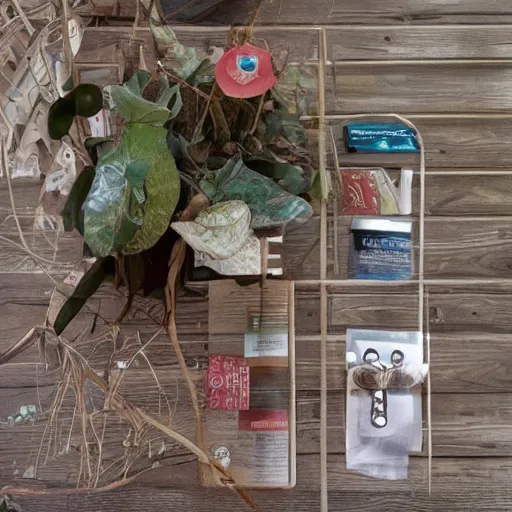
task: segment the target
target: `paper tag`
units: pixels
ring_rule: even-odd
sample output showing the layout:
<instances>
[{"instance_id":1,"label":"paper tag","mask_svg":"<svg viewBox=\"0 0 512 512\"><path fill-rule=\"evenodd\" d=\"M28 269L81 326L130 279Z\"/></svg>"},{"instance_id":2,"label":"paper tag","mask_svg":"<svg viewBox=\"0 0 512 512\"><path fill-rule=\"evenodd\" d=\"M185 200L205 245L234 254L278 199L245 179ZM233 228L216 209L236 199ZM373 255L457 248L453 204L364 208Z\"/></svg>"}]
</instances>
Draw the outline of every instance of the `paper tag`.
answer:
<instances>
[{"instance_id":1,"label":"paper tag","mask_svg":"<svg viewBox=\"0 0 512 512\"><path fill-rule=\"evenodd\" d=\"M76 287L84 275L84 272L76 270L74 270L70 272L70 274L63 280L64 284L70 285L74 287Z\"/></svg>"},{"instance_id":2,"label":"paper tag","mask_svg":"<svg viewBox=\"0 0 512 512\"><path fill-rule=\"evenodd\" d=\"M289 432L288 411L281 409L250 409L252 410L239 412L239 437L245 441L252 442L252 460L249 475L251 485L289 485Z\"/></svg>"},{"instance_id":3,"label":"paper tag","mask_svg":"<svg viewBox=\"0 0 512 512\"><path fill-rule=\"evenodd\" d=\"M88 121L91 132L91 137L106 137L110 135L110 128L107 116L105 110L102 110L94 116L88 118Z\"/></svg>"},{"instance_id":4,"label":"paper tag","mask_svg":"<svg viewBox=\"0 0 512 512\"><path fill-rule=\"evenodd\" d=\"M253 357L258 357L279 356L288 357L288 332L251 332L245 334L245 349L244 353L246 358Z\"/></svg>"},{"instance_id":5,"label":"paper tag","mask_svg":"<svg viewBox=\"0 0 512 512\"><path fill-rule=\"evenodd\" d=\"M209 365L206 382L206 392L208 400L208 405L210 409L218 409L234 411L249 409L249 368L245 359L240 357L217 355L211 355L209 358Z\"/></svg>"}]
</instances>

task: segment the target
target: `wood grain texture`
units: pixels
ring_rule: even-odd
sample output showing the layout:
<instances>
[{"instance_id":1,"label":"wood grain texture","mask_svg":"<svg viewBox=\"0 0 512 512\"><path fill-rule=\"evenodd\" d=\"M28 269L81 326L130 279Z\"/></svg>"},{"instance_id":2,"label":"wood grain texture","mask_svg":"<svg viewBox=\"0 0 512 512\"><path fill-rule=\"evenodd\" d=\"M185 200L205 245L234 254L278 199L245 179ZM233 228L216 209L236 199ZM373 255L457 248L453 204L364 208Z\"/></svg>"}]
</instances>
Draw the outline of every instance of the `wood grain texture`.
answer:
<instances>
[{"instance_id":1,"label":"wood grain texture","mask_svg":"<svg viewBox=\"0 0 512 512\"><path fill-rule=\"evenodd\" d=\"M393 511L398 509L425 512L452 511L467 512L475 507L479 510L507 512L510 507L510 495L507 485L512 473L512 468L508 459L476 458L459 459L451 458L434 458L433 463L434 478L432 495L428 496L426 459L411 458L409 469L409 480L392 482L374 480L346 471L344 455L333 455L328 457L329 497L331 504L343 504L343 510L372 510ZM242 510L240 500L230 491L211 489L199 489L194 481L195 463L188 463L183 457L183 463L176 468L163 467L141 477L139 482L122 489L102 494L33 497L21 495L16 501L28 512L47 510L62 512L72 509L78 512L129 510L164 510L170 506L177 510L211 511L213 502L216 510ZM255 491L251 493L264 511L281 510L287 512L308 512L319 508L318 476L319 455L301 455L298 464L298 486L293 492L273 491Z\"/></svg>"},{"instance_id":2,"label":"wood grain texture","mask_svg":"<svg viewBox=\"0 0 512 512\"><path fill-rule=\"evenodd\" d=\"M353 26L333 27L327 29L327 55L329 60L334 61L340 60L449 59L483 59L510 58L509 43L512 34L512 29L509 25L489 26L472 26L471 28L458 26L431 25L427 27L404 25L387 27L381 26Z\"/></svg>"},{"instance_id":3,"label":"wood grain texture","mask_svg":"<svg viewBox=\"0 0 512 512\"><path fill-rule=\"evenodd\" d=\"M512 240L510 233L510 218L506 217L449 217L427 217L425 221L425 279L498 278L512 278L512 257L509 250ZM320 271L320 260L319 253L320 243L319 236L320 218L312 217L308 222L289 230L285 235L283 249L283 262L286 275L294 279L319 279ZM329 219L328 252L328 277L335 279L348 279L351 217L341 216L337 220L337 237L340 271L339 275L334 275L334 219ZM419 246L416 223L413 235L413 244L416 252ZM415 265L414 276L418 272Z\"/></svg>"},{"instance_id":4,"label":"wood grain texture","mask_svg":"<svg viewBox=\"0 0 512 512\"><path fill-rule=\"evenodd\" d=\"M260 24L378 24L406 24L485 23L509 23L511 14L508 6L500 2L489 3L484 0L473 0L469 1L455 0L448 4L440 0L432 0L428 2L401 0L397 1L387 0L380 2L377 8L371 0L365 0L357 4L356 9L350 0L320 0L312 4L306 0L264 0L256 21ZM231 0L206 20L206 23L226 25L233 24L247 24L253 19L255 6L253 0ZM135 0L103 0L99 2L92 2L78 8L77 12L82 14L133 19L135 15Z\"/></svg>"},{"instance_id":5,"label":"wood grain texture","mask_svg":"<svg viewBox=\"0 0 512 512\"><path fill-rule=\"evenodd\" d=\"M128 60L135 59L133 64L138 64L139 45L143 46L145 57L149 66L154 66L156 62L155 44L149 28L142 26L135 31L135 38L131 26L103 26L99 27L87 27L84 33L83 41L79 52L76 57L76 62L99 63L117 63L117 52L123 51ZM283 59L283 52L287 53L290 62L312 59L318 59L319 31L314 29L283 29L270 27L255 27L254 34L255 40L267 45L277 59ZM185 46L194 48L206 55L214 47L224 48L228 40L228 28L212 27L185 27L177 25L171 25L179 42Z\"/></svg>"},{"instance_id":6,"label":"wood grain texture","mask_svg":"<svg viewBox=\"0 0 512 512\"><path fill-rule=\"evenodd\" d=\"M352 66L348 63L326 70L326 108L328 113L384 113L388 112L405 113L469 113L501 112L508 111L512 106L510 91L510 86L512 75L512 65L497 64L493 65L464 64L450 65L447 60L443 65L392 65L386 66L376 65Z\"/></svg>"},{"instance_id":7,"label":"wood grain texture","mask_svg":"<svg viewBox=\"0 0 512 512\"><path fill-rule=\"evenodd\" d=\"M440 167L445 168L510 168L512 164L512 154L509 150L512 140L512 120L504 119L437 119L413 118L412 120L421 132L424 139L427 169ZM379 166L400 168L406 166L419 165L419 154L363 154L345 153L340 126L340 121L331 121L336 126L335 131L340 166ZM369 103L362 112L372 112L372 108L368 108ZM383 104L378 108L384 108Z\"/></svg>"}]
</instances>

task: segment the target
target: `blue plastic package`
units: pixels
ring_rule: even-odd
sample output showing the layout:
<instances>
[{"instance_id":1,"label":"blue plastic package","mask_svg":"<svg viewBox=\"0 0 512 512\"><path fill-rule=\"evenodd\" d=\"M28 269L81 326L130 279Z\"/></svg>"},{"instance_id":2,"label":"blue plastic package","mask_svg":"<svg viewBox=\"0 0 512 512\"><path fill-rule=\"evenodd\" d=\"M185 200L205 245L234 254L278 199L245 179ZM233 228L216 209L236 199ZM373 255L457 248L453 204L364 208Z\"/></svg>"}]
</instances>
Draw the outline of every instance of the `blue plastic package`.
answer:
<instances>
[{"instance_id":1,"label":"blue plastic package","mask_svg":"<svg viewBox=\"0 0 512 512\"><path fill-rule=\"evenodd\" d=\"M416 134L415 130L402 123L396 122L348 122L344 129L346 148L347 152L352 153L409 152L419 152L419 146L416 139Z\"/></svg>"},{"instance_id":2,"label":"blue plastic package","mask_svg":"<svg viewBox=\"0 0 512 512\"><path fill-rule=\"evenodd\" d=\"M356 279L393 280L409 280L412 276L412 261L411 242L412 222L408 221L377 218L355 217L352 222L351 229L353 242L350 266L350 277Z\"/></svg>"}]
</instances>

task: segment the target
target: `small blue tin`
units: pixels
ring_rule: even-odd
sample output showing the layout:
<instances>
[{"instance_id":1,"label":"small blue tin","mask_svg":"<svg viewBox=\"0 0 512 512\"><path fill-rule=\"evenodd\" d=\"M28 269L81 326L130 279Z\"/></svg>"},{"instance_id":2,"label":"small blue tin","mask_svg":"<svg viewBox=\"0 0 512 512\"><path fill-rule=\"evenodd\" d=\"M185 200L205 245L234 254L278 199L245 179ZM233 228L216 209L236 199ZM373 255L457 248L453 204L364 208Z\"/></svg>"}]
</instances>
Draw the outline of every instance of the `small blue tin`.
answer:
<instances>
[{"instance_id":1,"label":"small blue tin","mask_svg":"<svg viewBox=\"0 0 512 512\"><path fill-rule=\"evenodd\" d=\"M416 134L415 130L402 123L396 122L348 122L344 129L346 148L347 152L353 153L410 152L419 152L419 146L416 139Z\"/></svg>"},{"instance_id":2,"label":"small blue tin","mask_svg":"<svg viewBox=\"0 0 512 512\"><path fill-rule=\"evenodd\" d=\"M393 280L409 280L412 276L412 257L411 244L412 222L401 220L361 217L354 217L351 227L352 239L352 246L350 266L350 277L356 279Z\"/></svg>"}]
</instances>

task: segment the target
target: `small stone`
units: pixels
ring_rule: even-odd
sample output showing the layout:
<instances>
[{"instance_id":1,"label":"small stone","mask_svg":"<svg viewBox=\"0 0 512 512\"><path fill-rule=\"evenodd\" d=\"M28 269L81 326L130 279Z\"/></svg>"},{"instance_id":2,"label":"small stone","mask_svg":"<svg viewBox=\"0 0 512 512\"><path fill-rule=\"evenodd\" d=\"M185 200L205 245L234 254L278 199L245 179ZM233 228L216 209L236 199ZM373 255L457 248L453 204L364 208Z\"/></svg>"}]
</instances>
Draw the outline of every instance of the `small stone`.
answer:
<instances>
[{"instance_id":1,"label":"small stone","mask_svg":"<svg viewBox=\"0 0 512 512\"><path fill-rule=\"evenodd\" d=\"M26 406L21 406L20 409L20 414L22 417L26 417L28 414L28 407Z\"/></svg>"},{"instance_id":2,"label":"small stone","mask_svg":"<svg viewBox=\"0 0 512 512\"><path fill-rule=\"evenodd\" d=\"M37 414L37 406L35 405L28 405L28 411L29 415L34 416L38 415Z\"/></svg>"},{"instance_id":3,"label":"small stone","mask_svg":"<svg viewBox=\"0 0 512 512\"><path fill-rule=\"evenodd\" d=\"M14 420L15 423L19 423L23 422L24 418L20 415L17 415Z\"/></svg>"}]
</instances>

